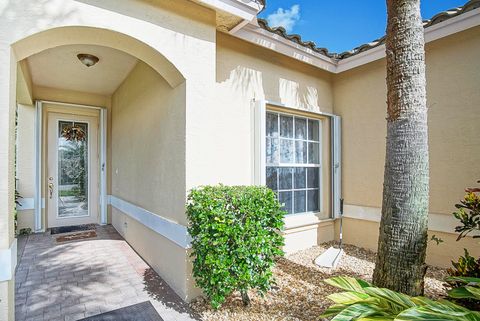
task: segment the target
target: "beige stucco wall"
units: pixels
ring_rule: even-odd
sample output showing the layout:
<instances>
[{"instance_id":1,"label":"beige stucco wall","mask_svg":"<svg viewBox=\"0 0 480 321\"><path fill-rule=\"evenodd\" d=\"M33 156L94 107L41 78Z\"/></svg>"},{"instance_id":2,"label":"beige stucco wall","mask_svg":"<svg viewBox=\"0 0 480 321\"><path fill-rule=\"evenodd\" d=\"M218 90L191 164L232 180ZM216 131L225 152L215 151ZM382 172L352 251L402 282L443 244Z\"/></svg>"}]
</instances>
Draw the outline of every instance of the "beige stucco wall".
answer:
<instances>
[{"instance_id":1,"label":"beige stucco wall","mask_svg":"<svg viewBox=\"0 0 480 321\"><path fill-rule=\"evenodd\" d=\"M433 241L429 241L427 249L427 254L426 263L432 265L442 267L451 267L451 261L457 261L459 256L464 254L463 249L467 248L471 256L480 257L480 247L478 243L478 239L473 239L471 236L456 242L457 235L451 233L447 233L436 231L429 231L429 238L434 235L444 241L438 245ZM343 239L346 244L353 244L376 252L379 232L379 223L371 221L348 218L345 218L343 228ZM338 238L339 224L337 220L336 225L336 232Z\"/></svg>"},{"instance_id":2,"label":"beige stucco wall","mask_svg":"<svg viewBox=\"0 0 480 321\"><path fill-rule=\"evenodd\" d=\"M34 149L34 127L35 109L33 106L23 105L19 104L17 108L17 131L16 154L16 167L17 189L22 198L20 201L24 201L33 199L35 186L34 185L34 168L35 164ZM17 209L17 229L28 228L34 229L34 218L32 209L20 210Z\"/></svg>"},{"instance_id":3,"label":"beige stucco wall","mask_svg":"<svg viewBox=\"0 0 480 321\"><path fill-rule=\"evenodd\" d=\"M437 219L444 222L442 232L453 231L450 214L455 210L454 205L464 196L464 187L473 186L480 177L480 138L478 131L480 120L479 104L480 100L480 65L477 60L480 55L480 26L430 43L426 44L427 82L427 103L429 110L430 182L430 211ZM381 208L386 128L386 105L385 60L380 60L337 75L333 77L334 112L342 116L343 195L347 204L377 208ZM476 245L471 242L453 242L454 236L444 236L448 243L433 250L429 245L429 262L448 266L450 258L463 254L462 247ZM377 238L373 234L362 230L360 221L351 222L347 221L345 225L346 231L344 235L347 240L371 248L376 248ZM437 230L430 233L439 234ZM370 226L371 231L377 230Z\"/></svg>"},{"instance_id":4,"label":"beige stucco wall","mask_svg":"<svg viewBox=\"0 0 480 321\"><path fill-rule=\"evenodd\" d=\"M266 100L275 104L281 104L298 112L311 112L310 116L320 112L331 112L333 108L333 95L330 74L264 48L240 40L222 33L217 33L217 52L215 102L204 114L206 126L202 129L205 144L201 145L209 152L201 158L207 163L192 164L195 176L191 180L187 180L187 188L202 183L246 184L254 184L254 144L255 140L254 113L254 100ZM333 235L333 224L320 225L320 218L330 215L330 139L328 118L322 118L323 127L322 156L322 186L323 210L319 217L312 215L296 215L286 219L287 233L286 250L290 252L300 248L316 245L318 240L326 239ZM276 108L267 104L267 109ZM282 109L287 113L292 110ZM202 171L198 166L203 166Z\"/></svg>"},{"instance_id":5,"label":"beige stucco wall","mask_svg":"<svg viewBox=\"0 0 480 321\"><path fill-rule=\"evenodd\" d=\"M112 96L112 124L111 128L112 142L112 195L140 206L154 213L185 225L186 221L184 217L185 191L185 86L179 86L173 90L161 76L144 63L139 62L123 83Z\"/></svg>"},{"instance_id":6,"label":"beige stucco wall","mask_svg":"<svg viewBox=\"0 0 480 321\"><path fill-rule=\"evenodd\" d=\"M13 112L15 106L15 77L25 75L24 70L17 71L19 61L41 50L59 45L81 43L109 46L126 52L142 60L111 98L39 87L22 78L20 99L33 92L35 98L109 107L108 156L109 193L182 225L187 225L184 208L186 194L191 187L207 184L254 184L254 141L253 100L267 100L304 112L333 112L343 116L343 192L347 204L375 207L381 206L385 140L385 67L383 59L335 76L303 63L215 31L215 12L186 0L158 1L52 0L48 10L40 3L21 0L8 3L7 14L0 21L0 30L9 30L14 23L16 33L0 33L0 51L10 53L0 58L0 107L0 173L7 174L0 176L0 249L9 247L13 237L11 210L13 206ZM479 27L463 33L430 43L427 47L430 116L432 192L431 212L448 215L462 194L462 189L479 177L480 152L477 128L480 121L478 114L480 68L475 59L480 54ZM195 295L186 250L115 209L111 209L109 221L181 296L188 299ZM334 223L311 216L298 216L287 219L287 251L292 251L332 239L334 235ZM376 222L345 220L345 241L374 249L376 245ZM429 263L442 264L462 246L452 241L454 236L445 234L447 254L429 248ZM12 287L6 292L6 284L0 284L0 321L13 312ZM329 145L325 140L323 170L329 170ZM23 151L22 176L28 176L28 158L32 156ZM329 175L324 175L324 198L329 203ZM25 112L26 125L32 116ZM331 206L327 203L324 210L328 212ZM29 214L25 211L25 223Z\"/></svg>"},{"instance_id":7,"label":"beige stucco wall","mask_svg":"<svg viewBox=\"0 0 480 321\"><path fill-rule=\"evenodd\" d=\"M17 72L17 62L42 50L62 45L75 44L85 44L109 46L127 53L145 62L163 76L168 84L183 93L183 107L192 110L205 108L210 105L215 81L215 12L186 0L171 1L167 0L151 2L147 1L97 1L51 0L48 5L24 0L7 3L2 9L2 19L0 19L0 30L11 30L11 26L15 25L15 32L0 32L0 51L7 53L0 58L2 79L0 83L3 93L0 97L0 116L2 123L0 130L1 149L0 164L3 173L12 173L1 177L0 197L6 201L1 201L0 216L1 229L0 249L9 246L13 237L13 226L12 213L6 209L13 208L13 125L14 115L15 99L15 79ZM13 317L13 291L2 292L0 306L0 320ZM160 213L184 224L186 223L184 211L177 212L179 202L173 202L173 206L163 206ZM33 92L43 99L43 88L33 88ZM66 101L64 94L59 94L53 100ZM180 140L185 145L185 133ZM183 188L182 195L184 201L186 188ZM146 197L136 194L140 201ZM185 153L185 148L174 148ZM136 199L130 198L134 203L138 204ZM160 97L159 101L163 101L164 97ZM156 177L157 181L164 177ZM193 124L196 118L191 118ZM184 79L188 79L187 86ZM164 264L169 264L167 259ZM69 102L82 103L78 101Z\"/></svg>"},{"instance_id":8,"label":"beige stucco wall","mask_svg":"<svg viewBox=\"0 0 480 321\"><path fill-rule=\"evenodd\" d=\"M9 48L1 48L0 51L5 53L0 60L0 102L0 206L0 250L7 250L11 247L14 240L14 197L15 175L14 171L15 123L16 95L15 89L17 69L17 64L11 64L10 61L13 57L13 54ZM14 276L11 280L0 282L0 320L13 320L14 316Z\"/></svg>"},{"instance_id":9,"label":"beige stucco wall","mask_svg":"<svg viewBox=\"0 0 480 321\"><path fill-rule=\"evenodd\" d=\"M112 124L111 128L112 144L112 166L112 195L182 225L186 225L185 210L186 189L185 184L185 85L173 88L157 73L143 62L139 62L112 96ZM112 222L115 227L135 249L174 289L182 298L190 298L191 294L187 288L187 259L186 250L170 240L162 236L116 209L112 207Z\"/></svg>"},{"instance_id":10,"label":"beige stucco wall","mask_svg":"<svg viewBox=\"0 0 480 321\"><path fill-rule=\"evenodd\" d=\"M253 184L253 145L254 141L253 100L266 99L304 110L319 111L331 111L333 102L329 75L288 58L221 33L217 33L215 94L208 106L187 111L187 188L203 184Z\"/></svg>"},{"instance_id":11,"label":"beige stucco wall","mask_svg":"<svg viewBox=\"0 0 480 321\"><path fill-rule=\"evenodd\" d=\"M194 286L194 282L191 278L191 266L189 260L188 250L180 247L176 244L116 209L112 207L112 223L115 228L127 241L135 250L172 288L181 297L185 300L189 301L200 293Z\"/></svg>"}]
</instances>

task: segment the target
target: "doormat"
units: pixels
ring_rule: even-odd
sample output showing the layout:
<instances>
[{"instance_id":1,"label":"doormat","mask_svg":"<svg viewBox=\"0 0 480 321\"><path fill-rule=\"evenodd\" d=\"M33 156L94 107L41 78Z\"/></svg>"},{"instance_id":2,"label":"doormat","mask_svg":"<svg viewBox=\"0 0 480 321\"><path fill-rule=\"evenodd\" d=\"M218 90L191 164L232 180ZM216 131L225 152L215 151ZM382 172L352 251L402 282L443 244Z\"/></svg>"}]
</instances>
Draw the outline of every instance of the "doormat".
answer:
<instances>
[{"instance_id":1,"label":"doormat","mask_svg":"<svg viewBox=\"0 0 480 321\"><path fill-rule=\"evenodd\" d=\"M79 321L164 321L160 316L153 306L149 300L144 302L132 305L122 308L97 315L78 320Z\"/></svg>"},{"instance_id":2,"label":"doormat","mask_svg":"<svg viewBox=\"0 0 480 321\"><path fill-rule=\"evenodd\" d=\"M71 233L73 234L64 235L57 237L56 240L58 242L64 242L78 240L96 237L97 235L95 231L85 231L87 232Z\"/></svg>"},{"instance_id":3,"label":"doormat","mask_svg":"<svg viewBox=\"0 0 480 321\"><path fill-rule=\"evenodd\" d=\"M85 224L81 225L67 226L57 227L51 228L51 235L65 233L81 231L94 230L96 229L96 224Z\"/></svg>"}]
</instances>

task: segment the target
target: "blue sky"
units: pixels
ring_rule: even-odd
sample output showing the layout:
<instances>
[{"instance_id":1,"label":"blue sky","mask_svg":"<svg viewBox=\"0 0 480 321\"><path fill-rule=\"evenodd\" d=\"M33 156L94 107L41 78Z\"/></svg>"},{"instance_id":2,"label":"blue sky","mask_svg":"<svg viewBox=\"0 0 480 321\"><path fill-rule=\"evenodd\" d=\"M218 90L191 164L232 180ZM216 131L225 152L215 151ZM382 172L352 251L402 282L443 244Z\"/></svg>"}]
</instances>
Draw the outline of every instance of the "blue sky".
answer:
<instances>
[{"instance_id":1,"label":"blue sky","mask_svg":"<svg viewBox=\"0 0 480 321\"><path fill-rule=\"evenodd\" d=\"M364 43L369 42L384 35L386 23L386 7L385 0L344 0L340 1L328 0L267 0L267 7L259 16L266 19L271 26L282 25L291 33L301 34L303 40L312 40L320 47L325 47L334 52L340 52L352 49ZM439 12L465 4L468 0L422 0L421 5L423 20L428 19Z\"/></svg>"}]
</instances>

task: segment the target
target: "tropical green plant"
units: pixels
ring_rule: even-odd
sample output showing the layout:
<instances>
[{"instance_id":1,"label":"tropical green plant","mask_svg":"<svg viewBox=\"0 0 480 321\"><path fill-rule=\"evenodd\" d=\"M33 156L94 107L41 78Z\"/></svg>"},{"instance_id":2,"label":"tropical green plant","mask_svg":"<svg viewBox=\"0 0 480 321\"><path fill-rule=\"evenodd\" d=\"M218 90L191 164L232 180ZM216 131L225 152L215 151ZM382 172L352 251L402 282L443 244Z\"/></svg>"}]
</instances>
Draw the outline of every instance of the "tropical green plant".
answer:
<instances>
[{"instance_id":1,"label":"tropical green plant","mask_svg":"<svg viewBox=\"0 0 480 321\"><path fill-rule=\"evenodd\" d=\"M470 309L476 310L480 310L480 277L462 276L452 276L447 278L446 277L447 287L451 288L447 292L450 299L458 304Z\"/></svg>"},{"instance_id":2,"label":"tropical green plant","mask_svg":"<svg viewBox=\"0 0 480 321\"><path fill-rule=\"evenodd\" d=\"M284 214L274 192L265 187L253 186L208 186L192 189L189 193L186 212L189 220L188 232L192 238L193 275L197 284L204 292L210 301L212 307L218 308L233 291L240 291L244 305L249 305L248 289L256 289L262 294L268 291L273 281L272 269L276 258L283 255L282 248L284 241L281 231L284 225L283 220Z\"/></svg>"},{"instance_id":3,"label":"tropical green plant","mask_svg":"<svg viewBox=\"0 0 480 321\"><path fill-rule=\"evenodd\" d=\"M436 245L439 245L444 242L444 240L438 237L434 234L430 237L429 242L435 242Z\"/></svg>"},{"instance_id":4,"label":"tropical green plant","mask_svg":"<svg viewBox=\"0 0 480 321\"><path fill-rule=\"evenodd\" d=\"M15 207L13 211L14 215L14 227L15 233L17 233L18 223L18 215L17 206L20 206L21 204L20 199L24 198L20 195L20 194L16 188L15 187L14 197Z\"/></svg>"},{"instance_id":5,"label":"tropical green plant","mask_svg":"<svg viewBox=\"0 0 480 321\"><path fill-rule=\"evenodd\" d=\"M15 203L17 205L21 205L20 200L21 199L23 198L20 194L16 188L15 191L15 195L14 193Z\"/></svg>"},{"instance_id":6,"label":"tropical green plant","mask_svg":"<svg viewBox=\"0 0 480 321\"><path fill-rule=\"evenodd\" d=\"M32 232L31 228L23 228L19 230L18 235L28 235L32 233Z\"/></svg>"},{"instance_id":7,"label":"tropical green plant","mask_svg":"<svg viewBox=\"0 0 480 321\"><path fill-rule=\"evenodd\" d=\"M473 300L480 301L480 278L476 277L449 277L445 280L448 282L454 282L461 285L448 291L449 297L456 299L469 299Z\"/></svg>"},{"instance_id":8,"label":"tropical green plant","mask_svg":"<svg viewBox=\"0 0 480 321\"><path fill-rule=\"evenodd\" d=\"M480 321L480 312L473 311L445 300L440 300L436 301L421 296L413 297L384 288L380 288L373 286L367 282L362 280L349 277L344 277L340 276L324 280L328 284L346 291L345 292L335 293L328 296L335 304L328 308L320 317L333 317L332 321L348 321L352 320L365 321L377 321L381 320L402 321L431 321L435 320Z\"/></svg>"},{"instance_id":9,"label":"tropical green plant","mask_svg":"<svg viewBox=\"0 0 480 321\"><path fill-rule=\"evenodd\" d=\"M456 277L456 276L465 277L475 277L480 278L480 257L478 260L470 255L467 249L464 249L465 254L464 256L460 256L457 262L452 262L453 268L447 269L447 273L451 276Z\"/></svg>"},{"instance_id":10,"label":"tropical green plant","mask_svg":"<svg viewBox=\"0 0 480 321\"><path fill-rule=\"evenodd\" d=\"M462 223L463 224L454 228L456 232L460 233L457 240L463 238L473 231L480 231L480 196L473 192L472 189L467 189L467 193L464 198L460 203L454 206L459 210L453 213L454 217L458 219ZM472 236L475 238L480 238L480 235L477 234Z\"/></svg>"},{"instance_id":11,"label":"tropical green plant","mask_svg":"<svg viewBox=\"0 0 480 321\"><path fill-rule=\"evenodd\" d=\"M480 258L476 258L471 256L466 248L464 256L460 256L457 262L452 261L453 267L446 271L451 277L446 279L448 292L453 301L468 308L480 309L480 298L473 296L469 296L464 283L461 279L464 278L470 279L475 278L480 278ZM455 231L459 233L457 240L458 241L465 237L472 232L480 232L480 197L475 193L480 192L479 188L467 188L465 198L459 203L454 206L459 210L453 213L454 217L460 221L461 225L455 227ZM476 234L472 237L477 239L480 235Z\"/></svg>"}]
</instances>

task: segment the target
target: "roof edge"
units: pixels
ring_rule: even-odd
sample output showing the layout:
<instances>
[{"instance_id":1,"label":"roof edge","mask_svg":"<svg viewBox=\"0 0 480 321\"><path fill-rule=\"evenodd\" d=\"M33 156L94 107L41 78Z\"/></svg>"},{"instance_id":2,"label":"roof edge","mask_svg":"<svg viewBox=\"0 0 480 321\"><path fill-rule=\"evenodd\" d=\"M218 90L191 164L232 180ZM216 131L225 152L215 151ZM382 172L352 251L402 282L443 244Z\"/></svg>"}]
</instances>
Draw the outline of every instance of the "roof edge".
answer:
<instances>
[{"instance_id":1,"label":"roof edge","mask_svg":"<svg viewBox=\"0 0 480 321\"><path fill-rule=\"evenodd\" d=\"M331 52L326 47L318 47L316 43L312 41L303 41L300 35L296 34L288 34L283 27L269 27L267 20L261 18L257 18L259 26L263 29L280 36L290 41L314 51L315 52L321 54L338 61L351 57L379 46L385 43L386 36L383 36L368 43L363 44L351 50L339 53ZM443 11L435 15L430 19L422 21L424 28L427 28L475 9L480 8L480 0L471 0L460 7L454 8Z\"/></svg>"},{"instance_id":2,"label":"roof edge","mask_svg":"<svg viewBox=\"0 0 480 321\"><path fill-rule=\"evenodd\" d=\"M337 59L327 56L324 51L325 47L314 50L309 46L305 46L300 44L301 39L293 36L286 38L277 33L273 33L259 26L256 21L252 21L241 28L231 35L243 40L302 62L334 74L337 74L383 58L385 57L385 47L384 43L379 43L365 50L341 59ZM477 8L471 8L462 12L464 14L458 14L445 20L443 16L440 22L438 19L435 23L429 23L425 30L425 42L428 43L468 29L480 26L480 6Z\"/></svg>"}]
</instances>

